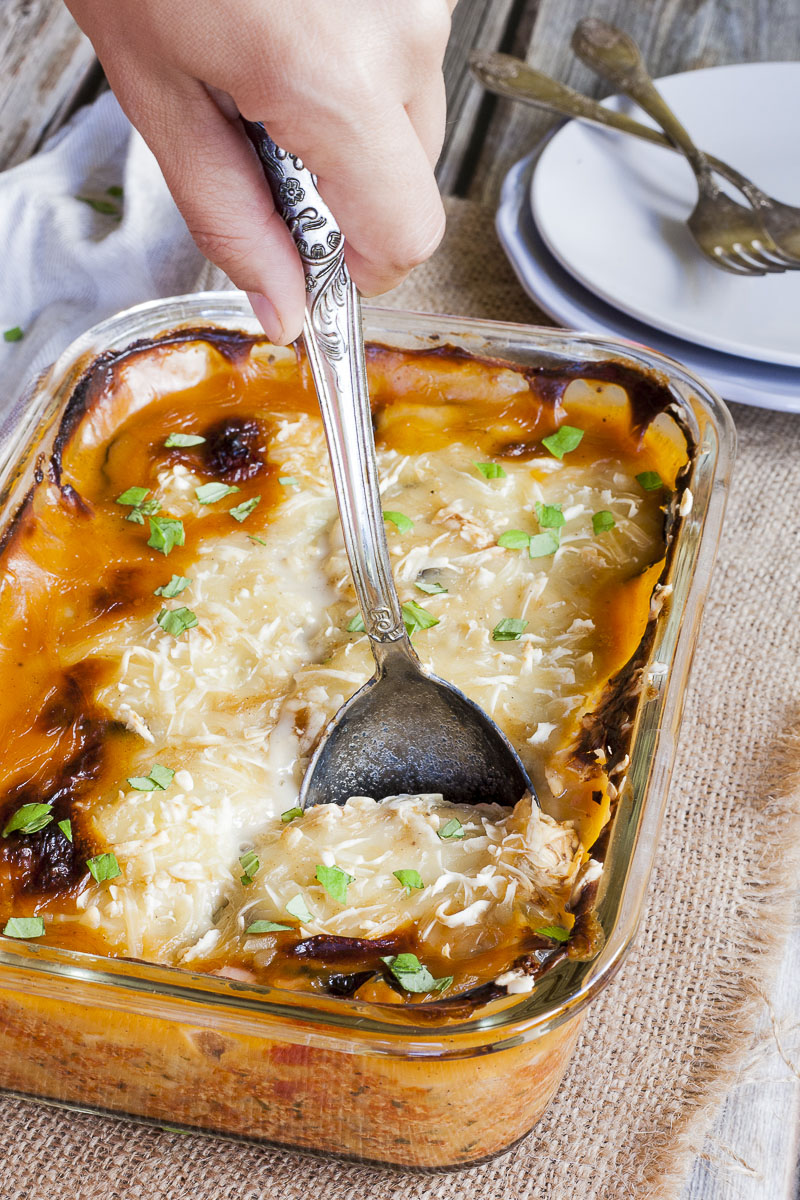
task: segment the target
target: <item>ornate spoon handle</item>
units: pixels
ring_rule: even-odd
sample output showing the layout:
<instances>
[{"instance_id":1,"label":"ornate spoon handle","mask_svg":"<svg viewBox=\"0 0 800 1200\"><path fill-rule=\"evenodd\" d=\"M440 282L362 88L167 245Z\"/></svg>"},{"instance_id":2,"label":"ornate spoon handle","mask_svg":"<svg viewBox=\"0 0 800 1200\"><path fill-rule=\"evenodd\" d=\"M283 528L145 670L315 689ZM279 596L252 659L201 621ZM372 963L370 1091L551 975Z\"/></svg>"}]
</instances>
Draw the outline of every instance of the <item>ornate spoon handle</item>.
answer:
<instances>
[{"instance_id":1,"label":"ornate spoon handle","mask_svg":"<svg viewBox=\"0 0 800 1200\"><path fill-rule=\"evenodd\" d=\"M364 354L359 297L344 261L344 237L316 188L316 180L299 158L278 147L260 123L242 122L259 156L277 208L293 236L304 267L308 297L304 325L305 344L322 411L345 546L366 630L373 642L384 643L407 638L389 561L378 481Z\"/></svg>"}]
</instances>

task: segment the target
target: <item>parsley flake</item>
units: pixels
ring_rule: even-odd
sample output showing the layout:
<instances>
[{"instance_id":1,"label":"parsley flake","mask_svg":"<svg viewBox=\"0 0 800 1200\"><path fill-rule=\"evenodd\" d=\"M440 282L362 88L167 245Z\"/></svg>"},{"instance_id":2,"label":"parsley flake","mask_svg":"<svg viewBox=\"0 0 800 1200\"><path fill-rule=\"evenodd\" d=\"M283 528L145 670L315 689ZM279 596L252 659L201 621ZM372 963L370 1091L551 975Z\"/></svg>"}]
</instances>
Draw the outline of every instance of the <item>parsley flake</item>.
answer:
<instances>
[{"instance_id":1,"label":"parsley flake","mask_svg":"<svg viewBox=\"0 0 800 1200\"><path fill-rule=\"evenodd\" d=\"M644 490L649 491L657 490L665 486L663 481L658 473L654 471L646 471L636 475L636 480Z\"/></svg>"},{"instance_id":2,"label":"parsley flake","mask_svg":"<svg viewBox=\"0 0 800 1200\"><path fill-rule=\"evenodd\" d=\"M246 886L250 885L253 881L254 877L260 868L260 863L258 858L253 850L250 850L238 858L243 871L241 878L241 883Z\"/></svg>"},{"instance_id":3,"label":"parsley flake","mask_svg":"<svg viewBox=\"0 0 800 1200\"><path fill-rule=\"evenodd\" d=\"M361 633L365 632L365 626L362 614L358 613L351 620L346 627L346 631L352 633Z\"/></svg>"},{"instance_id":4,"label":"parsley flake","mask_svg":"<svg viewBox=\"0 0 800 1200\"><path fill-rule=\"evenodd\" d=\"M507 477L505 470L500 464L493 462L476 462L472 463L484 477L485 479L490 480Z\"/></svg>"},{"instance_id":5,"label":"parsley flake","mask_svg":"<svg viewBox=\"0 0 800 1200\"><path fill-rule=\"evenodd\" d=\"M172 610L162 609L156 617L157 624L166 632L177 638L190 629L198 626L198 619L195 613L187 607L183 606Z\"/></svg>"},{"instance_id":6,"label":"parsley flake","mask_svg":"<svg viewBox=\"0 0 800 1200\"><path fill-rule=\"evenodd\" d=\"M2 832L4 838L14 831L23 834L32 834L41 830L51 823L53 819L50 805L42 803L30 803L21 806L11 817L6 824Z\"/></svg>"},{"instance_id":7,"label":"parsley flake","mask_svg":"<svg viewBox=\"0 0 800 1200\"><path fill-rule=\"evenodd\" d=\"M109 215L119 217L120 213L118 206L108 200L84 196L75 196L77 200L87 205L97 212L105 215Z\"/></svg>"},{"instance_id":8,"label":"parsley flake","mask_svg":"<svg viewBox=\"0 0 800 1200\"><path fill-rule=\"evenodd\" d=\"M411 993L424 993L434 991L442 991L452 983L454 977L450 976L437 980L413 953L402 953L395 956L383 957L382 961L386 964L394 977L404 990Z\"/></svg>"},{"instance_id":9,"label":"parsley flake","mask_svg":"<svg viewBox=\"0 0 800 1200\"><path fill-rule=\"evenodd\" d=\"M199 486L195 488L195 492L197 499L200 504L206 505L214 503L222 499L231 494L239 492L240 488L235 485L230 485L214 481Z\"/></svg>"},{"instance_id":10,"label":"parsley flake","mask_svg":"<svg viewBox=\"0 0 800 1200\"><path fill-rule=\"evenodd\" d=\"M384 521L391 522L397 529L399 533L403 534L411 532L414 527L414 522L407 516L401 512L388 510L383 512Z\"/></svg>"},{"instance_id":11,"label":"parsley flake","mask_svg":"<svg viewBox=\"0 0 800 1200\"><path fill-rule=\"evenodd\" d=\"M281 819L282 823L289 823L299 817L302 817L303 813L303 809L298 806L295 806L281 813Z\"/></svg>"},{"instance_id":12,"label":"parsley flake","mask_svg":"<svg viewBox=\"0 0 800 1200\"><path fill-rule=\"evenodd\" d=\"M25 335L21 327L17 326L5 330L3 334L4 341L10 343L19 341L23 339Z\"/></svg>"},{"instance_id":13,"label":"parsley flake","mask_svg":"<svg viewBox=\"0 0 800 1200\"><path fill-rule=\"evenodd\" d=\"M615 524L615 520L613 514L607 510L601 510L594 513L592 517L592 522L593 530L596 535L614 528Z\"/></svg>"},{"instance_id":14,"label":"parsley flake","mask_svg":"<svg viewBox=\"0 0 800 1200\"><path fill-rule=\"evenodd\" d=\"M455 817L448 820L437 832L440 839L445 840L460 840L465 836L465 832L462 823Z\"/></svg>"},{"instance_id":15,"label":"parsley flake","mask_svg":"<svg viewBox=\"0 0 800 1200\"><path fill-rule=\"evenodd\" d=\"M174 769L155 763L146 777L128 777L126 782L135 790L146 791L165 790L171 784L175 774Z\"/></svg>"},{"instance_id":16,"label":"parsley flake","mask_svg":"<svg viewBox=\"0 0 800 1200\"><path fill-rule=\"evenodd\" d=\"M258 495L228 510L230 516L234 518L237 522L242 523L254 510L260 502L262 496Z\"/></svg>"},{"instance_id":17,"label":"parsley flake","mask_svg":"<svg viewBox=\"0 0 800 1200\"><path fill-rule=\"evenodd\" d=\"M257 920L249 925L245 930L246 935L282 931L289 931L293 928L288 925L275 922L268 920Z\"/></svg>"},{"instance_id":18,"label":"parsley flake","mask_svg":"<svg viewBox=\"0 0 800 1200\"><path fill-rule=\"evenodd\" d=\"M286 904L286 910L303 924L307 924L314 920L313 914L309 911L302 894L299 893Z\"/></svg>"},{"instance_id":19,"label":"parsley flake","mask_svg":"<svg viewBox=\"0 0 800 1200\"><path fill-rule=\"evenodd\" d=\"M426 594L432 595L445 594L449 590L441 584L436 582L417 581L414 586L420 591Z\"/></svg>"},{"instance_id":20,"label":"parsley flake","mask_svg":"<svg viewBox=\"0 0 800 1200\"><path fill-rule=\"evenodd\" d=\"M565 942L569 940L570 932L561 926L549 925L537 929L533 932L559 942Z\"/></svg>"},{"instance_id":21,"label":"parsley flake","mask_svg":"<svg viewBox=\"0 0 800 1200\"><path fill-rule=\"evenodd\" d=\"M143 502L149 493L150 489L138 486L131 486L116 498L116 503L125 506L133 506L138 508Z\"/></svg>"},{"instance_id":22,"label":"parsley flake","mask_svg":"<svg viewBox=\"0 0 800 1200\"><path fill-rule=\"evenodd\" d=\"M252 543L257 544L263 546L267 546L266 540L256 535L248 534L247 537Z\"/></svg>"},{"instance_id":23,"label":"parsley flake","mask_svg":"<svg viewBox=\"0 0 800 1200\"><path fill-rule=\"evenodd\" d=\"M539 525L542 529L551 528L556 529L562 527L565 523L565 518L560 504L552 505L536 502L535 509Z\"/></svg>"},{"instance_id":24,"label":"parsley flake","mask_svg":"<svg viewBox=\"0 0 800 1200\"><path fill-rule=\"evenodd\" d=\"M92 875L98 883L115 878L122 873L115 855L112 853L104 853L87 860L86 865Z\"/></svg>"},{"instance_id":25,"label":"parsley flake","mask_svg":"<svg viewBox=\"0 0 800 1200\"><path fill-rule=\"evenodd\" d=\"M552 455L559 459L563 459L564 455L576 449L582 440L585 433L581 429L567 425L562 425L554 434L542 439L542 443Z\"/></svg>"},{"instance_id":26,"label":"parsley flake","mask_svg":"<svg viewBox=\"0 0 800 1200\"><path fill-rule=\"evenodd\" d=\"M393 875L403 887L408 894L413 890L422 890L425 886L418 872L414 869L401 869L393 872Z\"/></svg>"},{"instance_id":27,"label":"parsley flake","mask_svg":"<svg viewBox=\"0 0 800 1200\"><path fill-rule=\"evenodd\" d=\"M168 435L164 442L164 448L187 448L196 446L206 442L206 438L200 435L192 434L186 434L178 432L173 432Z\"/></svg>"},{"instance_id":28,"label":"parsley flake","mask_svg":"<svg viewBox=\"0 0 800 1200\"><path fill-rule=\"evenodd\" d=\"M106 194L118 198L123 197L124 191L123 187L119 185L111 185L106 190Z\"/></svg>"},{"instance_id":29,"label":"parsley flake","mask_svg":"<svg viewBox=\"0 0 800 1200\"><path fill-rule=\"evenodd\" d=\"M58 827L68 842L73 843L73 838L71 822L68 818L58 822Z\"/></svg>"},{"instance_id":30,"label":"parsley flake","mask_svg":"<svg viewBox=\"0 0 800 1200\"><path fill-rule=\"evenodd\" d=\"M154 595L159 595L165 598L173 598L180 594L187 587L192 583L191 578L173 574L169 582L165 585L160 586L154 590Z\"/></svg>"},{"instance_id":31,"label":"parsley flake","mask_svg":"<svg viewBox=\"0 0 800 1200\"><path fill-rule=\"evenodd\" d=\"M288 487L299 487L300 485L299 480L293 476L279 476L278 481L281 486Z\"/></svg>"},{"instance_id":32,"label":"parsley flake","mask_svg":"<svg viewBox=\"0 0 800 1200\"><path fill-rule=\"evenodd\" d=\"M25 918L10 918L1 932L6 936L23 939L40 937L44 935L45 929L43 918L39 917L29 917Z\"/></svg>"},{"instance_id":33,"label":"parsley flake","mask_svg":"<svg viewBox=\"0 0 800 1200\"><path fill-rule=\"evenodd\" d=\"M315 875L317 880L334 900L343 905L347 903L347 888L350 883L354 882L355 878L335 865L329 867L318 863L315 870Z\"/></svg>"},{"instance_id":34,"label":"parsley flake","mask_svg":"<svg viewBox=\"0 0 800 1200\"><path fill-rule=\"evenodd\" d=\"M418 631L434 627L440 621L424 608L415 602L411 601L401 604L401 612L406 629L409 636Z\"/></svg>"},{"instance_id":35,"label":"parsley flake","mask_svg":"<svg viewBox=\"0 0 800 1200\"><path fill-rule=\"evenodd\" d=\"M147 545L167 556L175 546L183 546L185 542L185 533L182 521L174 518L167 517L149 516L150 535Z\"/></svg>"},{"instance_id":36,"label":"parsley flake","mask_svg":"<svg viewBox=\"0 0 800 1200\"><path fill-rule=\"evenodd\" d=\"M160 511L160 502L154 498L153 499L145 500L140 504L132 509L125 519L128 521L142 525L144 524L144 516L154 514Z\"/></svg>"},{"instance_id":37,"label":"parsley flake","mask_svg":"<svg viewBox=\"0 0 800 1200\"><path fill-rule=\"evenodd\" d=\"M519 640L529 621L518 618L502 618L494 628L492 634L492 638L495 642Z\"/></svg>"},{"instance_id":38,"label":"parsley flake","mask_svg":"<svg viewBox=\"0 0 800 1200\"><path fill-rule=\"evenodd\" d=\"M539 534L532 535L530 541L528 549L530 558L548 557L554 554L559 548L560 543L558 533L551 530L547 530Z\"/></svg>"},{"instance_id":39,"label":"parsley flake","mask_svg":"<svg viewBox=\"0 0 800 1200\"><path fill-rule=\"evenodd\" d=\"M524 531L514 529L506 531L499 536L497 540L497 545L510 550L526 549L530 546L531 535Z\"/></svg>"}]
</instances>

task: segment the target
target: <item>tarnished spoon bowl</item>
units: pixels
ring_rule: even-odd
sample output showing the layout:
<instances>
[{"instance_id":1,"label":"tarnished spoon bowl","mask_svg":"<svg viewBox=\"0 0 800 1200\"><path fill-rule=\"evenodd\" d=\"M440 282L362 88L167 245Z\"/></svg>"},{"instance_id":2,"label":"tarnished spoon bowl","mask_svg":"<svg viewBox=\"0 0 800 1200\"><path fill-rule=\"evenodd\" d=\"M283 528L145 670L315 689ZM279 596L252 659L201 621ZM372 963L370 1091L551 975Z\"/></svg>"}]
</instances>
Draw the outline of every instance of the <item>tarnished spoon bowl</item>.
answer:
<instances>
[{"instance_id":1,"label":"tarnished spoon bowl","mask_svg":"<svg viewBox=\"0 0 800 1200\"><path fill-rule=\"evenodd\" d=\"M384 527L366 376L359 298L344 261L344 238L317 190L315 179L298 158L277 147L261 125L243 122L263 165L277 208L295 239L305 269L308 299L303 336L324 422L345 547L364 623L376 664L376 675L340 709L325 732L308 767L300 793L300 806L343 802L355 794L381 800L401 793L440 793L451 802L513 804L533 788L519 757L496 724L458 689L423 669L408 637L392 575Z\"/></svg>"}]
</instances>

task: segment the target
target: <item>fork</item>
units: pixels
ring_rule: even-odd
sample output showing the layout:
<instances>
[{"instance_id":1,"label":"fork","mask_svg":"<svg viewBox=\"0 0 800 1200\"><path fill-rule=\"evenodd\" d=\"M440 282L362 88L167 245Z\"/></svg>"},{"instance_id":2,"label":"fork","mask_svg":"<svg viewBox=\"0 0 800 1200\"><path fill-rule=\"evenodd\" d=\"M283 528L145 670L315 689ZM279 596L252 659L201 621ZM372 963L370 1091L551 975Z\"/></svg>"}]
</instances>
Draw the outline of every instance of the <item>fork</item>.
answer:
<instances>
[{"instance_id":1,"label":"fork","mask_svg":"<svg viewBox=\"0 0 800 1200\"><path fill-rule=\"evenodd\" d=\"M779 205L743 178L752 194L753 209L738 203L719 188L708 158L694 143L688 133L661 96L647 71L639 48L629 35L598 18L586 17L579 22L573 34L572 47L578 57L622 92L634 99L661 127L671 142L685 155L696 177L698 188L698 200L686 223L701 251L718 267L739 275L762 275L800 268L800 259L784 252L767 231L761 217L766 208ZM777 213L778 220L786 221L786 214Z\"/></svg>"}]
</instances>

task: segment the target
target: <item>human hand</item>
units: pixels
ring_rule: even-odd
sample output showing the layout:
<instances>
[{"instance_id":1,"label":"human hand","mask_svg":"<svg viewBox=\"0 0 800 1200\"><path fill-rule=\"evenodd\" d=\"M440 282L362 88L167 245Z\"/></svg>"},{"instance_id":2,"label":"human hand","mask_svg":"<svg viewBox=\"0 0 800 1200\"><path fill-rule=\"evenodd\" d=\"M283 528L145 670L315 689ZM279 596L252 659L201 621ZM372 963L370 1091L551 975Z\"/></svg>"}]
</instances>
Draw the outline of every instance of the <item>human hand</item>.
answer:
<instances>
[{"instance_id":1,"label":"human hand","mask_svg":"<svg viewBox=\"0 0 800 1200\"><path fill-rule=\"evenodd\" d=\"M305 300L303 269L290 235L276 211L262 170L237 117L263 122L276 142L300 157L318 177L319 188L346 237L346 260L357 287L368 296L388 290L434 251L444 231L444 214L433 171L444 133L445 105L441 68L453 0L307 0L301 7L289 0L66 0L71 12L92 41L121 106L156 155L171 192L200 250L247 292L267 335L277 342L287 343L301 333Z\"/></svg>"}]
</instances>

